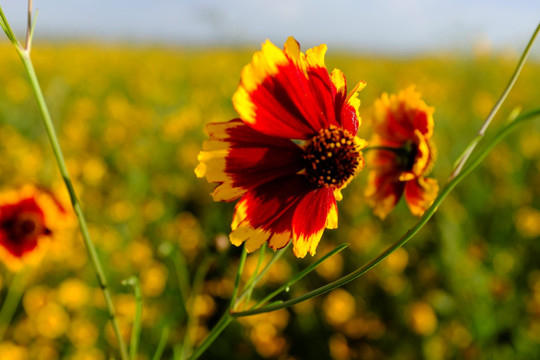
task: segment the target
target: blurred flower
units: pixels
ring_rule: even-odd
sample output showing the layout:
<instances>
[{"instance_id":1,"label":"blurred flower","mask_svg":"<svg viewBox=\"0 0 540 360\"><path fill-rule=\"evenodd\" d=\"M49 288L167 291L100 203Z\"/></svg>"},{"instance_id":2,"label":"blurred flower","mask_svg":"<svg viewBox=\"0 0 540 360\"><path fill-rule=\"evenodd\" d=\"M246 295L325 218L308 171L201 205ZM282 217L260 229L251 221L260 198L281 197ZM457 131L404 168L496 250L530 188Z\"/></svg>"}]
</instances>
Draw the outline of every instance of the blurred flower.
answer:
<instances>
[{"instance_id":1,"label":"blurred flower","mask_svg":"<svg viewBox=\"0 0 540 360\"><path fill-rule=\"evenodd\" d=\"M54 302L50 302L40 309L35 320L35 325L39 334L44 337L50 339L54 339L60 337L68 330L70 323L70 319L65 309L60 305Z\"/></svg>"},{"instance_id":2,"label":"blurred flower","mask_svg":"<svg viewBox=\"0 0 540 360\"><path fill-rule=\"evenodd\" d=\"M287 342L281 333L287 325L289 320L289 313L286 309L281 309L271 313L267 313L241 318L240 322L248 327L250 338L256 349L259 354L264 357L269 357L276 358L286 350Z\"/></svg>"},{"instance_id":3,"label":"blurred flower","mask_svg":"<svg viewBox=\"0 0 540 360\"><path fill-rule=\"evenodd\" d=\"M144 269L141 273L141 288L144 295L148 297L156 297L160 295L163 291L166 285L168 277L168 271L166 266L161 263L157 262L153 262L150 266Z\"/></svg>"},{"instance_id":4,"label":"blurred flower","mask_svg":"<svg viewBox=\"0 0 540 360\"><path fill-rule=\"evenodd\" d=\"M354 316L356 309L356 303L354 297L350 293L343 289L338 288L338 289L332 291L325 299L323 303L323 310L327 322L334 326L341 326Z\"/></svg>"},{"instance_id":5,"label":"blurred flower","mask_svg":"<svg viewBox=\"0 0 540 360\"><path fill-rule=\"evenodd\" d=\"M409 321L411 327L413 331L420 335L430 335L436 330L437 326L437 318L434 311L430 305L422 301L418 301L411 304L408 309Z\"/></svg>"},{"instance_id":6,"label":"blurred flower","mask_svg":"<svg viewBox=\"0 0 540 360\"><path fill-rule=\"evenodd\" d=\"M75 319L71 322L68 334L67 333L68 337L74 346L78 348L86 348L90 347L95 344L98 339L99 335L99 330L94 323L90 320L84 317L80 317Z\"/></svg>"},{"instance_id":7,"label":"blurred flower","mask_svg":"<svg viewBox=\"0 0 540 360\"><path fill-rule=\"evenodd\" d=\"M438 185L435 179L423 177L431 170L435 156L435 149L431 139L433 131L433 107L428 107L421 98L421 94L416 92L412 86L394 95L389 96L386 92L375 102L374 119L374 128L375 134L370 141L374 154L368 158L373 169L370 173L366 195L374 209L374 213L381 218L385 217L395 206L403 194L411 212L417 216L422 215L436 197L438 190Z\"/></svg>"},{"instance_id":8,"label":"blurred flower","mask_svg":"<svg viewBox=\"0 0 540 360\"><path fill-rule=\"evenodd\" d=\"M534 238L540 236L540 211L534 208L530 207L522 207L514 215L516 227L521 236L528 238Z\"/></svg>"},{"instance_id":9,"label":"blurred flower","mask_svg":"<svg viewBox=\"0 0 540 360\"><path fill-rule=\"evenodd\" d=\"M296 40L290 36L282 51L269 41L263 44L262 51L255 53L252 63L243 68L240 86L233 97L233 105L241 117L224 123L211 123L206 128L211 140L204 143L195 172L200 177L206 176L208 181L218 183L212 195L215 201L232 201L241 198L235 209L230 240L236 247L244 243L248 252L254 251L267 241L273 250L283 248L292 238L295 256L303 257L309 252L313 255L325 228L337 228L337 201L342 198L341 191L363 167L364 161L360 151L368 143L356 136L359 124L357 92L366 85L362 81L347 95L346 81L342 72L336 69L329 75L324 62L326 48L324 44L302 53Z\"/></svg>"},{"instance_id":10,"label":"blurred flower","mask_svg":"<svg viewBox=\"0 0 540 360\"><path fill-rule=\"evenodd\" d=\"M343 335L339 334L334 334L329 340L329 347L330 353L333 359L340 360L346 360L351 358L351 351L348 345L347 340Z\"/></svg>"},{"instance_id":11,"label":"blurred flower","mask_svg":"<svg viewBox=\"0 0 540 360\"><path fill-rule=\"evenodd\" d=\"M73 277L72 279L68 279L62 282L59 287L57 293L58 300L62 305L71 310L77 310L81 308L87 304L90 295L90 291L87 285L82 281Z\"/></svg>"},{"instance_id":12,"label":"blurred flower","mask_svg":"<svg viewBox=\"0 0 540 360\"><path fill-rule=\"evenodd\" d=\"M10 342L4 342L0 343L0 353L2 357L2 358L6 359L17 360L24 360L28 358L28 354L27 349L21 346L16 345Z\"/></svg>"},{"instance_id":13,"label":"blurred flower","mask_svg":"<svg viewBox=\"0 0 540 360\"><path fill-rule=\"evenodd\" d=\"M55 229L62 224L61 217L65 216L65 211L58 201L49 193L38 189L30 185L24 187L18 191L7 191L0 194L0 258L8 268L14 271L18 270L26 263L36 263L41 258L48 242L54 234Z\"/></svg>"}]
</instances>

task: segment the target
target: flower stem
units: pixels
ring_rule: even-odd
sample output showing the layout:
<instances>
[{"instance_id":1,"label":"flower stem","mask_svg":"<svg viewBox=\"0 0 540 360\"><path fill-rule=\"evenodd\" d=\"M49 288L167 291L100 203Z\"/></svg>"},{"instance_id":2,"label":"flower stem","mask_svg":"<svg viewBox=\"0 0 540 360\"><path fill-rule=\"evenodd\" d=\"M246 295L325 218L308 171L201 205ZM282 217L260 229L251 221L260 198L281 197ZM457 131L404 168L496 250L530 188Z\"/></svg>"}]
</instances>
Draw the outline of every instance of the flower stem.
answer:
<instances>
[{"instance_id":1,"label":"flower stem","mask_svg":"<svg viewBox=\"0 0 540 360\"><path fill-rule=\"evenodd\" d=\"M129 285L133 287L136 303L136 309L132 332L130 342L130 348L129 350L130 360L135 360L137 356L138 350L138 346L140 338L141 331L142 311L143 304L142 303L142 294L139 279L135 275L126 280L121 284L125 285Z\"/></svg>"},{"instance_id":2,"label":"flower stem","mask_svg":"<svg viewBox=\"0 0 540 360\"><path fill-rule=\"evenodd\" d=\"M232 295L229 307L232 311L234 309L237 299L237 295L238 293L241 276L243 272L244 267L247 256L247 251L244 245L238 268L234 286Z\"/></svg>"},{"instance_id":3,"label":"flower stem","mask_svg":"<svg viewBox=\"0 0 540 360\"><path fill-rule=\"evenodd\" d=\"M477 145L483 137L492 120L505 100L516 81L519 75L530 52L532 46L540 30L540 22L535 31L531 37L525 49L522 54L514 72L500 97L492 109L479 130L476 136L458 159L454 169L450 177L452 179L457 176L472 153Z\"/></svg>"},{"instance_id":4,"label":"flower stem","mask_svg":"<svg viewBox=\"0 0 540 360\"><path fill-rule=\"evenodd\" d=\"M256 284L255 280L258 273L260 267L265 256L266 250L266 245L262 245L259 251L259 256L257 264L254 272L253 273L250 277L247 283L246 283L244 292L247 292L247 296L246 303L250 303L252 293L254 288Z\"/></svg>"},{"instance_id":5,"label":"flower stem","mask_svg":"<svg viewBox=\"0 0 540 360\"><path fill-rule=\"evenodd\" d=\"M16 47L30 81L33 92L35 96L50 143L58 165L60 172L70 196L72 207L77 217L81 234L98 280L99 285L102 289L115 334L117 338L122 359L127 360L128 356L126 345L121 336L120 330L112 298L105 273L98 256L97 251L91 239L83 212L75 192L54 127L53 123L31 60L29 51Z\"/></svg>"},{"instance_id":6,"label":"flower stem","mask_svg":"<svg viewBox=\"0 0 540 360\"><path fill-rule=\"evenodd\" d=\"M15 274L11 281L11 285L10 286L7 294L2 304L0 311L0 344L3 339L18 305L22 296L27 283L28 282L29 272L26 267Z\"/></svg>"},{"instance_id":7,"label":"flower stem","mask_svg":"<svg viewBox=\"0 0 540 360\"><path fill-rule=\"evenodd\" d=\"M259 307L267 302L272 299L280 293L284 291L288 291L288 288L307 275L314 270L323 262L330 257L340 252L349 246L348 244L341 244L326 254L318 260L303 270L292 279L287 282L271 293L257 303L254 307L255 308Z\"/></svg>"},{"instance_id":8,"label":"flower stem","mask_svg":"<svg viewBox=\"0 0 540 360\"><path fill-rule=\"evenodd\" d=\"M169 326L166 326L162 331L162 333L159 344L153 357L152 360L160 360L165 349L170 331L170 330Z\"/></svg>"},{"instance_id":9,"label":"flower stem","mask_svg":"<svg viewBox=\"0 0 540 360\"><path fill-rule=\"evenodd\" d=\"M226 328L234 319L229 312L225 312L222 316L218 322L213 328L201 345L197 347L189 359L191 360L195 360L199 358L215 340Z\"/></svg>"},{"instance_id":10,"label":"flower stem","mask_svg":"<svg viewBox=\"0 0 540 360\"><path fill-rule=\"evenodd\" d=\"M193 344L193 340L195 336L194 332L196 328L198 321L197 315L194 310L196 299L201 293L205 278L212 262L214 260L213 256L206 256L201 263L195 273L187 308L188 320L185 332L181 359L184 359L188 357L192 350Z\"/></svg>"},{"instance_id":11,"label":"flower stem","mask_svg":"<svg viewBox=\"0 0 540 360\"><path fill-rule=\"evenodd\" d=\"M410 229L397 241L391 245L378 256L361 267L345 276L333 282L298 297L279 303L252 310L230 313L234 317L238 317L247 316L274 311L292 306L296 304L333 290L361 276L373 268L393 252L409 241L431 218L447 195L471 172L479 165L494 147L518 125L526 120L530 120L540 116L540 109L535 110L517 117L514 121L502 128L498 134L472 162L469 166L448 182L434 201L415 225Z\"/></svg>"},{"instance_id":12,"label":"flower stem","mask_svg":"<svg viewBox=\"0 0 540 360\"><path fill-rule=\"evenodd\" d=\"M257 275L254 279L251 285L253 287L263 278L275 262L277 262L281 256L285 253L287 249L290 246L291 242L291 240L284 248L279 250L275 252L273 257ZM250 288L247 288L247 289L243 291L241 295L237 299L236 303L240 303L250 292ZM230 309L234 311L234 307Z\"/></svg>"}]
</instances>

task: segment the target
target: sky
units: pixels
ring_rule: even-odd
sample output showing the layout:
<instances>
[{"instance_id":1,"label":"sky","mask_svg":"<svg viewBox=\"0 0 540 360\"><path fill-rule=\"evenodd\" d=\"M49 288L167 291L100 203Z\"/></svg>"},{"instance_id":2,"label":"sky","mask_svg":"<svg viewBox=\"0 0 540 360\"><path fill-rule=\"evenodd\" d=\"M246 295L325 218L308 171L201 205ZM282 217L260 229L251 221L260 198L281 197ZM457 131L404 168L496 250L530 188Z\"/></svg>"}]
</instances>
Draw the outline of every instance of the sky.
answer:
<instances>
[{"instance_id":1,"label":"sky","mask_svg":"<svg viewBox=\"0 0 540 360\"><path fill-rule=\"evenodd\" d=\"M257 47L267 38L277 44L282 44L291 34L306 48L323 43L335 48L357 52L410 54L435 52L443 50L467 52L479 47L503 51L520 52L540 21L540 0L332 0L99 0L34 0L34 7L39 9L35 39L56 39L69 40L90 39L94 41L152 43L204 46L211 45L245 45ZM0 4L12 26L23 37L26 21L26 0L0 0ZM540 44L536 44L533 53L540 54Z\"/></svg>"}]
</instances>

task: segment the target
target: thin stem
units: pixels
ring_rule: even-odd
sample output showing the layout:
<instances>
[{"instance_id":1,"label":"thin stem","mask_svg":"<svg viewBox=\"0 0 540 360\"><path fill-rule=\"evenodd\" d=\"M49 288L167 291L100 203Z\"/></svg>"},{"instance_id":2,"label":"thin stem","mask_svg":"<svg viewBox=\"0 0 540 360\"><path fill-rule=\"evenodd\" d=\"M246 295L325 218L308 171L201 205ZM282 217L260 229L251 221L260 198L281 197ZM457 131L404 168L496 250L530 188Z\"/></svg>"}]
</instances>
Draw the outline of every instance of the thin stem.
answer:
<instances>
[{"instance_id":1,"label":"thin stem","mask_svg":"<svg viewBox=\"0 0 540 360\"><path fill-rule=\"evenodd\" d=\"M142 294L139 279L133 276L123 282L123 285L129 285L133 287L136 303L136 309L134 322L132 331L131 336L129 354L131 360L135 360L137 356L138 348L139 341L141 332L142 310Z\"/></svg>"},{"instance_id":2,"label":"thin stem","mask_svg":"<svg viewBox=\"0 0 540 360\"><path fill-rule=\"evenodd\" d=\"M484 135L491 122L508 95L516 81L521 71L530 52L532 46L540 30L540 22L522 54L515 70L500 97L483 123L476 136L465 150L463 154L459 157L455 167L450 177L450 179L454 178L462 169L464 165Z\"/></svg>"},{"instance_id":3,"label":"thin stem","mask_svg":"<svg viewBox=\"0 0 540 360\"><path fill-rule=\"evenodd\" d=\"M253 308L256 308L267 302L272 299L279 294L284 291L288 291L291 286L314 270L323 262L330 257L340 252L345 249L350 245L347 244L341 244L332 250L303 270L292 279L287 282L258 302Z\"/></svg>"},{"instance_id":4,"label":"thin stem","mask_svg":"<svg viewBox=\"0 0 540 360\"><path fill-rule=\"evenodd\" d=\"M243 272L244 267L247 256L247 251L244 245L242 252L238 268L234 286L232 295L229 308L233 310L235 306L237 300L236 300L238 292L241 276Z\"/></svg>"},{"instance_id":5,"label":"thin stem","mask_svg":"<svg viewBox=\"0 0 540 360\"><path fill-rule=\"evenodd\" d=\"M247 296L246 303L249 303L254 288L256 284L255 281L254 281L257 275L262 262L265 256L266 250L266 245L264 245L260 248L259 252L259 256L257 264L255 270L248 281L245 286L247 294Z\"/></svg>"},{"instance_id":6,"label":"thin stem","mask_svg":"<svg viewBox=\"0 0 540 360\"><path fill-rule=\"evenodd\" d=\"M200 346L196 348L194 352L189 359L191 360L195 360L199 358L215 340L226 328L234 319L229 312L225 312L222 316L218 322L213 328Z\"/></svg>"},{"instance_id":7,"label":"thin stem","mask_svg":"<svg viewBox=\"0 0 540 360\"><path fill-rule=\"evenodd\" d=\"M19 51L20 46L15 36L13 31L10 26L9 22L8 22L2 9L0 5L0 25L8 38L15 46Z\"/></svg>"},{"instance_id":8,"label":"thin stem","mask_svg":"<svg viewBox=\"0 0 540 360\"><path fill-rule=\"evenodd\" d=\"M167 343L167 340L169 336L170 330L169 326L167 326L163 328L163 329L159 344L153 357L152 360L159 360L161 359Z\"/></svg>"},{"instance_id":9,"label":"thin stem","mask_svg":"<svg viewBox=\"0 0 540 360\"><path fill-rule=\"evenodd\" d=\"M16 273L11 282L8 292L0 310L0 344L3 339L23 294L29 277L29 272L28 268L25 268L20 271Z\"/></svg>"},{"instance_id":10,"label":"thin stem","mask_svg":"<svg viewBox=\"0 0 540 360\"><path fill-rule=\"evenodd\" d=\"M175 245L175 248L171 255L176 271L178 282L180 294L180 298L179 299L180 303L179 305L185 315L187 316L186 301L187 303L187 294L189 293L190 289L189 281L188 276L189 272L184 255L179 247Z\"/></svg>"},{"instance_id":11,"label":"thin stem","mask_svg":"<svg viewBox=\"0 0 540 360\"><path fill-rule=\"evenodd\" d=\"M518 125L523 122L534 118L540 116L540 109L521 115L514 121L503 128L499 133L478 156L474 159L472 163L455 177L449 181L431 205L415 225L410 229L397 241L391 245L377 257L358 269L335 281L303 295L281 303L251 310L231 313L232 316L237 317L247 316L274 311L280 309L289 307L335 289L361 276L378 264L393 252L405 244L426 224L436 211L441 203L454 188L459 183L473 170L478 166L494 147Z\"/></svg>"},{"instance_id":12,"label":"thin stem","mask_svg":"<svg viewBox=\"0 0 540 360\"><path fill-rule=\"evenodd\" d=\"M256 276L254 280L253 285L254 286L263 278L275 262L277 262L281 256L285 253L286 249L290 246L291 242L289 242L284 248L279 250L275 252L273 258L268 262L260 273ZM238 298L236 302L236 303L240 303L248 294L248 291L244 291Z\"/></svg>"},{"instance_id":13,"label":"thin stem","mask_svg":"<svg viewBox=\"0 0 540 360\"><path fill-rule=\"evenodd\" d=\"M127 360L128 356L126 345L122 338L112 298L105 273L98 256L97 251L91 239L83 212L75 192L54 127L53 123L31 60L29 52L17 48L25 69L29 78L33 92L37 101L44 125L63 180L69 193L73 209L77 217L81 233L100 286L102 289L115 334L118 340L118 344L122 359Z\"/></svg>"},{"instance_id":14,"label":"thin stem","mask_svg":"<svg viewBox=\"0 0 540 360\"><path fill-rule=\"evenodd\" d=\"M185 332L184 338L184 342L182 350L182 359L185 359L191 353L192 349L193 340L195 336L194 332L196 328L198 319L197 318L197 314L194 313L194 307L196 298L202 291L202 287L204 283L204 280L209 269L210 265L213 260L213 256L207 256L199 266L195 274L188 304L188 321Z\"/></svg>"}]
</instances>

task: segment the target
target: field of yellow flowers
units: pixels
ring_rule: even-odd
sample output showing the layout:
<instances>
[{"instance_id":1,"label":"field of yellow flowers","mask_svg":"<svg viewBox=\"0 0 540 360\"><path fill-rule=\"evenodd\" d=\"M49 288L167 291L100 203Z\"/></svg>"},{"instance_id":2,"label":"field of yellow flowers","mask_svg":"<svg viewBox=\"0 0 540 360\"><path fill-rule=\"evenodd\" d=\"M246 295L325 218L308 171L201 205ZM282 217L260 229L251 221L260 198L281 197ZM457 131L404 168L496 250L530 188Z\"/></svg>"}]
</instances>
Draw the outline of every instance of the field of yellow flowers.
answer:
<instances>
[{"instance_id":1,"label":"field of yellow flowers","mask_svg":"<svg viewBox=\"0 0 540 360\"><path fill-rule=\"evenodd\" d=\"M243 66L250 61L254 49L191 49L85 44L49 44L33 48L33 60L92 234L109 278L123 334L129 339L135 311L133 291L120 283L132 275L140 278L143 301L142 337L138 359L152 359L161 339L166 340L163 359L176 358L186 327L187 312L194 314L193 343L200 342L228 305L241 250L228 243L233 204L213 202L209 194L214 187L194 175L206 123L234 119L236 115L231 102ZM339 289L288 309L241 319L230 326L209 349L203 359L491 359L540 359L540 123L527 123L493 150L482 166L457 187L427 226L414 239L364 276ZM11 286L20 286L24 294L0 343L0 359L42 359L105 360L116 354L116 340L108 321L105 302L75 225L66 224L66 230L58 237L40 264L19 277L0 265L0 305ZM326 61L328 68L342 68L350 84L366 80L367 86L360 94L363 126L370 123L373 102L383 91L395 92L414 83L426 102L436 108L434 140L439 152L432 176L444 184L457 157L469 143L503 89L517 61L517 55L482 53L463 55L448 53L435 56L394 58L330 52ZM6 41L0 47L0 188L4 190L31 183L48 188L66 204L70 202L49 147L31 89L15 52ZM361 174L346 190L340 209L340 229L325 232L315 259L342 243L351 243L349 248L331 258L282 298L298 295L329 282L369 261L416 222L402 203L384 222L373 216L364 198L365 174ZM501 126L515 106L527 110L540 106L540 62L528 62L493 126ZM252 298L261 298L314 261L313 257L298 259L287 253L275 264ZM247 257L245 277L255 270L259 258L256 253ZM190 284L201 265L209 270L201 284ZM199 285L201 293L184 305L181 297Z\"/></svg>"}]
</instances>

